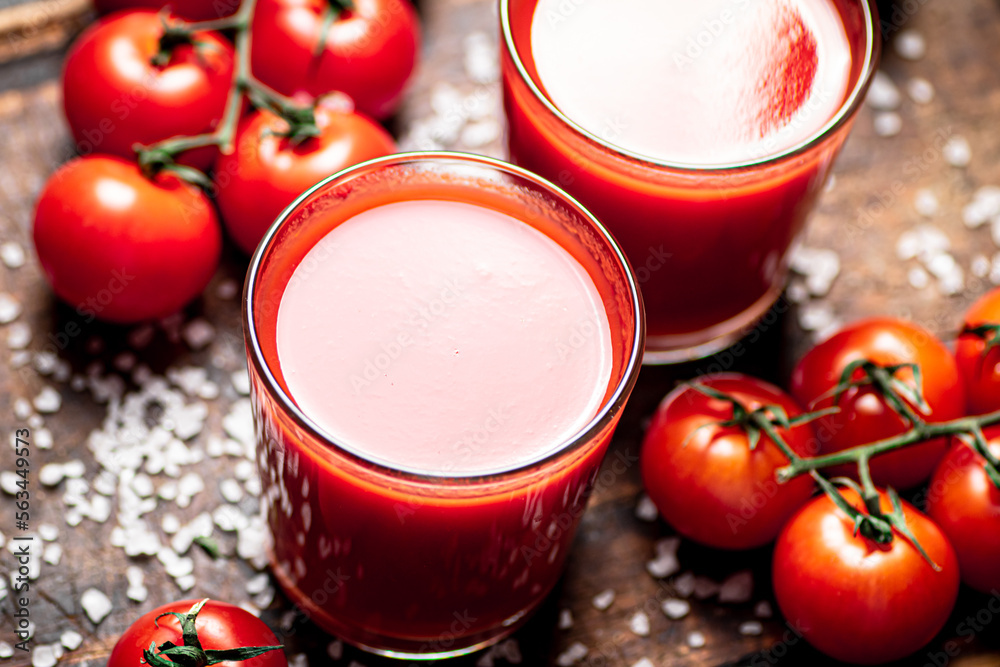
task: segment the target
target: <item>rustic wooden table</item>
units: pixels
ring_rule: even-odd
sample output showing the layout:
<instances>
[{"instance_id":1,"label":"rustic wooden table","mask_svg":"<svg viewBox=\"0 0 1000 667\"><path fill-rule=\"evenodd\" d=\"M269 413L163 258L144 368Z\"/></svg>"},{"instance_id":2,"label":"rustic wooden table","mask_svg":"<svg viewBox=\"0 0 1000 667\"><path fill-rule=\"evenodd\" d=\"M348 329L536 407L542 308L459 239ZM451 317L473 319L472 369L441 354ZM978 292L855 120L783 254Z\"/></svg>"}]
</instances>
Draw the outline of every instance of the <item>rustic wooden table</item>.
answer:
<instances>
[{"instance_id":1,"label":"rustic wooden table","mask_svg":"<svg viewBox=\"0 0 1000 667\"><path fill-rule=\"evenodd\" d=\"M0 224L6 266L0 266L0 314L13 315L12 297L22 310L13 322L0 327L0 428L4 435L30 424L36 446L32 461L32 523L46 547L30 596L37 665L47 664L61 638L71 645L77 632L83 644L61 656L62 664L102 664L119 634L137 615L173 598L209 596L254 605L287 644L294 664L390 664L364 654L341 647L292 610L273 583L255 579L258 570L239 556L253 547L252 527L227 532L218 516L213 535L224 555L215 562L196 547L189 552L193 574L185 577L186 562L167 564L152 556L129 557L111 542L123 494L102 484L90 445L92 431L104 426L109 406L81 387L85 377L125 378L124 390L135 392L135 366L170 375L192 395L172 393L188 405L208 407L202 428L187 443L206 457L180 474L197 472L205 486L188 504L162 499L147 517L153 533L166 544L172 516L183 526L227 503L245 519L257 513L253 481L247 481L240 438L246 439L246 406L240 373L244 363L237 297L247 261L232 249L204 297L178 320L151 331L86 324L50 296L30 247L32 204L46 177L73 152L60 110L59 73L66 40L92 18L85 0L51 0L26 4L4 0L0 8ZM780 382L815 335L843 321L881 313L908 316L944 336L955 330L965 306L1000 280L1000 260L988 225L973 230L963 223L963 210L981 186L1000 183L1000 6L992 0L907 1L886 27L898 41L886 53L882 69L902 92L901 101L882 94L881 112L866 104L835 170L836 177L813 218L805 245L834 251L841 268L827 295L824 276L813 276L812 293L797 276L774 316L764 320L761 337L738 359L726 353L681 368L645 368L612 447L628 461L637 453L645 421L674 382L705 370L740 369ZM690 615L673 621L659 611L662 599L681 596L684 579L655 580L645 571L657 541L673 532L664 522L640 520L634 511L641 493L638 469L632 464L624 474L605 476L592 495L563 582L529 624L499 650L458 660L455 665L556 664L586 646L585 665L633 665L645 657L655 665L829 664L790 632L778 614L768 618L758 603L770 600L768 549L740 554L719 553L685 542L679 549L681 572L697 574L703 600L692 595ZM425 31L424 62L394 129L406 148L444 147L503 156L499 93L495 72L497 18L495 0L424 0L420 5ZM1000 665L1000 617L969 638L962 621L986 609L987 599L963 589L957 610L933 644L901 665ZM900 259L902 234L920 228L948 239L957 268L929 272L919 258ZM754 591L747 602L723 604L710 586L746 569L753 574ZM113 607L97 625L83 611L90 588L104 593ZM0 600L0 642L14 643L13 594ZM2 494L0 529L8 542L14 533L12 497ZM173 495L167 475L149 475L159 497ZM141 603L141 590L125 576L130 565L139 568L147 595ZM0 572L7 581L16 561L6 548L0 556ZM592 598L607 590L616 593L610 608L598 610ZM27 666L31 659L19 651L0 665ZM637 612L647 613L649 632L643 635ZM941 654L948 641L956 641L957 656ZM197 491L197 480L188 478L181 490ZM12 469L12 456L4 453L2 468ZM19 269L16 246L28 254ZM568 609L574 623L559 624ZM54 477L40 484L41 469Z\"/></svg>"}]
</instances>

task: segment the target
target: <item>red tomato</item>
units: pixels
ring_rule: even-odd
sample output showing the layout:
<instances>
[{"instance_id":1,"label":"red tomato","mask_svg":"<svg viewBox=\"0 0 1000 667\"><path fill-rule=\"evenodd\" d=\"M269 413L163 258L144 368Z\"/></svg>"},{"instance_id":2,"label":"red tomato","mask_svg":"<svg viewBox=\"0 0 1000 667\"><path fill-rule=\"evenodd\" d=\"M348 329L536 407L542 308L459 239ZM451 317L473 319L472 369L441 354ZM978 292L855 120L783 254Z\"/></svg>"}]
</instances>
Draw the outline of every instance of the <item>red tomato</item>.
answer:
<instances>
[{"instance_id":1,"label":"red tomato","mask_svg":"<svg viewBox=\"0 0 1000 667\"><path fill-rule=\"evenodd\" d=\"M968 412L975 415L1000 410L1000 347L996 347L986 354L987 343L982 337L964 332L958 339L955 354L960 372L965 386ZM965 328L972 328L984 324L1000 324L1000 287L988 293L975 302L967 312L964 320Z\"/></svg>"},{"instance_id":2,"label":"red tomato","mask_svg":"<svg viewBox=\"0 0 1000 667\"><path fill-rule=\"evenodd\" d=\"M832 397L823 398L838 384L843 371L851 362L866 358L883 365L914 363L921 369L923 395L930 409L923 417L929 422L942 422L963 416L965 404L964 392L953 356L935 336L913 323L893 318L876 318L852 323L807 353L792 372L791 393L805 407L817 409L832 406ZM907 430L906 422L890 408L871 386L847 390L837 403L842 412L816 420L815 426L824 454L894 436ZM938 438L922 444L875 458L871 463L871 473L876 484L907 489L926 480L947 450L947 438ZM895 376L912 385L913 373L905 368ZM854 467L842 473L856 475Z\"/></svg>"},{"instance_id":3,"label":"red tomato","mask_svg":"<svg viewBox=\"0 0 1000 667\"><path fill-rule=\"evenodd\" d=\"M151 181L145 178L136 164L114 156L96 155L75 159L59 169L48 181L38 201L34 221L34 243L43 270L56 295L76 307L80 315L124 324L170 315L200 294L216 269L221 251L221 231L214 209L204 193L165 171Z\"/></svg>"},{"instance_id":4,"label":"red tomato","mask_svg":"<svg viewBox=\"0 0 1000 667\"><path fill-rule=\"evenodd\" d=\"M213 131L223 114L233 79L234 53L232 45L219 34L212 32L195 33L199 46L179 45L173 49L168 64L161 66L152 64L163 33L160 16L153 10L135 10L102 19L85 30L68 52L63 75L63 85L65 113L80 153L101 152L133 159L135 143L149 144L178 135L195 135ZM185 162L204 169L210 165L216 153L215 149L202 149L185 156Z\"/></svg>"},{"instance_id":5,"label":"red tomato","mask_svg":"<svg viewBox=\"0 0 1000 667\"><path fill-rule=\"evenodd\" d=\"M205 650L222 650L241 647L272 646L279 644L274 634L262 620L237 606L222 602L208 601L198 614L195 625L200 643ZM164 605L153 610L140 617L123 633L114 647L107 663L108 667L133 667L142 664L143 653L154 641L157 646L169 641L176 645L184 645L179 618L172 616L165 616L156 621L157 616L170 612L186 614L198 600L185 600ZM277 649L241 662L225 661L216 664L226 667L286 667L287 663L283 650Z\"/></svg>"},{"instance_id":6,"label":"red tomato","mask_svg":"<svg viewBox=\"0 0 1000 667\"><path fill-rule=\"evenodd\" d=\"M182 18L193 21L207 20L229 16L239 10L240 0L94 0L95 8L102 13L134 8L147 8L159 10L166 6L176 15Z\"/></svg>"},{"instance_id":7,"label":"red tomato","mask_svg":"<svg viewBox=\"0 0 1000 667\"><path fill-rule=\"evenodd\" d=\"M928 518L904 501L903 511L908 527L941 571L937 573L910 542L897 533L890 545L881 545L857 534L851 519L824 494L805 506L787 525L777 540L773 560L773 583L776 600L789 623L816 648L838 660L860 664L878 664L902 658L927 644L946 622L954 606L959 588L959 571L955 553L944 534ZM845 488L842 492L850 504L860 510L864 507L857 493ZM884 512L892 509L888 498L882 493L881 506Z\"/></svg>"},{"instance_id":8,"label":"red tomato","mask_svg":"<svg viewBox=\"0 0 1000 667\"><path fill-rule=\"evenodd\" d=\"M780 486L775 480L775 470L788 464L788 460L769 437L763 436L755 449L751 451L746 432L738 427L704 426L733 418L732 404L684 386L672 391L660 405L646 434L641 453L641 470L646 489L662 515L679 533L703 544L726 549L743 549L760 546L773 540L793 513L810 499L813 487L812 479L805 475ZM702 384L732 395L751 411L768 404L781 406L791 418L802 412L791 398L779 389L762 381L740 374L720 374L701 380ZM795 452L805 456L815 452L816 443L811 426L807 424L778 431Z\"/></svg>"},{"instance_id":9,"label":"red tomato","mask_svg":"<svg viewBox=\"0 0 1000 667\"><path fill-rule=\"evenodd\" d=\"M220 156L215 169L215 180L218 187L217 200L225 226L239 247L248 254L252 254L266 231L285 207L305 190L324 178L351 165L395 152L394 140L382 127L366 117L354 112L338 111L321 106L316 109L316 121L322 135L293 146L287 138L275 135L288 131L287 122L269 112L257 112L243 121L237 135L235 153Z\"/></svg>"},{"instance_id":10,"label":"red tomato","mask_svg":"<svg viewBox=\"0 0 1000 667\"><path fill-rule=\"evenodd\" d=\"M960 565L962 580L972 587L983 592L1000 591L1000 491L987 476L984 466L986 460L973 449L960 441L956 442L935 471L928 489L927 512L950 539L957 553ZM990 451L1000 458L1000 427L992 427L985 432L989 441Z\"/></svg>"},{"instance_id":11,"label":"red tomato","mask_svg":"<svg viewBox=\"0 0 1000 667\"><path fill-rule=\"evenodd\" d=\"M409 0L353 0L354 8L343 12L323 35L324 16L330 5L329 0L259 0L253 22L252 71L259 80L281 93L291 96L302 94L317 97L332 91L340 91L350 96L359 110L378 119L389 117L398 106L405 87L416 65L419 49L419 23ZM325 45L317 57L316 50L321 41Z\"/></svg>"}]
</instances>

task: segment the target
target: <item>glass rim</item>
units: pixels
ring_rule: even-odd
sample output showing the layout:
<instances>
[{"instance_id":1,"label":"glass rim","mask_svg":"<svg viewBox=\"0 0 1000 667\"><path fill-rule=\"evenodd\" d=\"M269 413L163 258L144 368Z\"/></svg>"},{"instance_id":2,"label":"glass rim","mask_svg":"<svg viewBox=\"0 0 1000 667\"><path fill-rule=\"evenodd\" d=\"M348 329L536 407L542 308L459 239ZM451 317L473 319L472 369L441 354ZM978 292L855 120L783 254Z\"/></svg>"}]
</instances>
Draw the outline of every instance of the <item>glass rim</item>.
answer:
<instances>
[{"instance_id":1,"label":"glass rim","mask_svg":"<svg viewBox=\"0 0 1000 667\"><path fill-rule=\"evenodd\" d=\"M581 449L607 427L621 409L635 384L641 367L645 339L644 315L638 283L623 250L601 222L573 197L551 182L527 170L494 158L451 151L416 151L391 154L362 162L328 176L299 195L277 218L264 235L250 261L242 297L242 317L249 362L262 380L267 393L296 424L312 437L326 445L325 449L346 457L369 471L414 482L445 486L499 483L542 468ZM635 318L632 346L619 381L591 420L573 435L525 462L469 474L439 474L399 465L365 453L325 432L321 426L302 411L278 382L263 354L254 313L254 299L262 263L272 246L277 233L286 222L306 201L336 181L387 166L422 162L475 164L519 177L556 196L591 225L606 242L625 277Z\"/></svg>"},{"instance_id":2,"label":"glass rim","mask_svg":"<svg viewBox=\"0 0 1000 667\"><path fill-rule=\"evenodd\" d=\"M527 71L514 41L510 20L510 0L499 0L501 30L505 47L516 68L521 81L527 85L534 98L543 104L556 119L575 134L624 158L656 167L668 168L680 172L696 173L733 171L759 166L767 166L803 154L822 142L840 128L853 116L863 103L865 94L875 74L881 53L882 43L876 27L877 8L874 0L856 0L866 8L865 19L866 47L863 68L851 92L836 112L826 123L805 139L785 149L750 160L706 165L656 158L612 144L584 128L564 114L541 90Z\"/></svg>"}]
</instances>

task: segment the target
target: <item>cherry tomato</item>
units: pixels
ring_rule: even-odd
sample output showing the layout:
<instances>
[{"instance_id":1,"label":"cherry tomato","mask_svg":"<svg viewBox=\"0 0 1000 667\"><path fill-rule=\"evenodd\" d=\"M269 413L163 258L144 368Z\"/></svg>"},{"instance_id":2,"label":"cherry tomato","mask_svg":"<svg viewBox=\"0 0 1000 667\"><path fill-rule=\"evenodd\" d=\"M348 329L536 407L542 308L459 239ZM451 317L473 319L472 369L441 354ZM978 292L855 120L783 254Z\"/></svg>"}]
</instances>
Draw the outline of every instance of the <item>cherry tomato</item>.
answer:
<instances>
[{"instance_id":1,"label":"cherry tomato","mask_svg":"<svg viewBox=\"0 0 1000 667\"><path fill-rule=\"evenodd\" d=\"M176 16L193 21L199 21L225 17L234 14L239 8L240 0L94 0L95 7L99 12L104 13L126 9L138 8L161 9L167 6Z\"/></svg>"},{"instance_id":2,"label":"cherry tomato","mask_svg":"<svg viewBox=\"0 0 1000 667\"><path fill-rule=\"evenodd\" d=\"M99 152L134 158L133 144L149 144L178 135L193 135L213 131L224 113L233 77L234 50L231 44L216 32L204 32L193 35L198 45L182 44L174 47L165 66L153 64L163 32L160 16L153 10L136 10L110 16L89 27L72 46L66 60L63 76L63 85L65 113L79 151L84 154ZM201 149L185 156L185 162L202 168L209 167L216 153L215 149Z\"/></svg>"},{"instance_id":3,"label":"cherry tomato","mask_svg":"<svg viewBox=\"0 0 1000 667\"><path fill-rule=\"evenodd\" d=\"M328 0L259 0L253 21L252 70L258 79L281 93L291 96L302 94L317 97L332 91L339 91L351 96L358 110L380 120L392 115L400 101L406 85L416 65L419 49L419 23L409 0L353 0L353 9L343 11L331 25L326 26L324 18L333 4ZM322 43L323 48L317 56L317 46Z\"/></svg>"},{"instance_id":4,"label":"cherry tomato","mask_svg":"<svg viewBox=\"0 0 1000 667\"><path fill-rule=\"evenodd\" d=\"M935 336L913 323L893 318L874 318L853 323L812 349L800 360L792 375L791 392L803 407L819 409L832 406L833 400L829 393L839 382L843 370L854 361L866 358L883 365L916 363L922 372L922 392L930 411L922 417L929 422L942 422L963 416L965 404L964 392L953 356ZM871 385L847 390L837 403L842 412L816 420L815 426L824 454L894 436L908 430L906 422L890 408ZM876 484L907 489L926 480L947 450L947 438L938 438L922 444L880 456L871 461L871 473ZM912 386L915 378L909 369L903 369L895 376ZM839 472L856 475L855 468ZM855 377L863 377L860 369Z\"/></svg>"},{"instance_id":5,"label":"cherry tomato","mask_svg":"<svg viewBox=\"0 0 1000 667\"><path fill-rule=\"evenodd\" d=\"M248 254L252 254L264 234L283 209L305 190L324 178L351 165L395 152L395 145L391 136L377 123L357 113L320 106L316 110L316 120L322 134L296 145L279 135L288 131L288 123L269 112L257 112L244 120L238 132L235 153L220 156L215 169L215 179L218 189L217 200L225 226L239 247Z\"/></svg>"},{"instance_id":6,"label":"cherry tomato","mask_svg":"<svg viewBox=\"0 0 1000 667\"><path fill-rule=\"evenodd\" d=\"M935 471L928 489L927 512L950 539L958 555L962 580L972 587L983 592L1000 591L1000 491L986 475L985 460L977 451L957 440ZM985 430L991 453L1000 458L1000 426Z\"/></svg>"},{"instance_id":7,"label":"cherry tomato","mask_svg":"<svg viewBox=\"0 0 1000 667\"><path fill-rule=\"evenodd\" d=\"M1000 346L986 352L987 343L982 336L964 332L958 339L955 354L960 372L965 386L968 412L975 415L982 414L1000 409ZM972 328L985 324L1000 324L1000 287L989 292L974 303L965 315L964 328Z\"/></svg>"},{"instance_id":8,"label":"cherry tomato","mask_svg":"<svg viewBox=\"0 0 1000 667\"><path fill-rule=\"evenodd\" d=\"M205 650L223 650L242 647L274 646L279 644L274 634L263 621L241 608L231 604L212 600L207 602L198 614L195 625L200 643ZM156 619L162 614L173 612L185 615L198 600L184 600L161 606L141 616L123 633L114 647L107 663L107 667L133 667L143 664L143 653L153 642L158 647L165 642L171 642L175 645L184 645L180 620L171 615ZM216 663L224 667L286 667L287 663L283 650L277 649L243 661L227 661Z\"/></svg>"},{"instance_id":9,"label":"cherry tomato","mask_svg":"<svg viewBox=\"0 0 1000 667\"><path fill-rule=\"evenodd\" d=\"M763 435L755 449L751 450L746 431L739 427L711 425L733 418L732 403L707 396L688 386L682 386L670 393L660 405L646 434L640 458L642 475L646 489L662 515L679 533L703 544L725 549L743 549L760 546L773 540L793 513L810 499L813 481L805 475L780 486L775 480L775 470L788 464L788 460L771 439ZM740 374L721 374L702 379L700 383L733 396L751 411L766 405L781 406L790 418L802 413L791 397L768 383ZM778 431L795 452L804 456L814 453L816 443L811 426L807 424Z\"/></svg>"},{"instance_id":10,"label":"cherry tomato","mask_svg":"<svg viewBox=\"0 0 1000 667\"><path fill-rule=\"evenodd\" d=\"M34 222L34 242L41 266L56 295L78 309L80 315L124 324L170 315L200 294L215 271L221 252L221 229L211 203L200 190L163 171L152 181L146 179L136 164L114 156L94 155L73 160L59 169L46 184L37 203Z\"/></svg>"},{"instance_id":11,"label":"cherry tomato","mask_svg":"<svg viewBox=\"0 0 1000 667\"><path fill-rule=\"evenodd\" d=\"M773 583L776 600L789 624L817 649L838 660L860 664L877 664L905 657L928 643L946 622L954 606L959 588L959 569L954 550L938 526L905 501L902 510L910 530L940 570L936 572L911 543L895 531L891 544L881 545L857 533L852 520L824 495L807 504L787 525L776 542L773 560ZM860 510L864 507L857 493L845 488L842 493L851 505ZM884 513L892 510L887 496L881 493L881 506Z\"/></svg>"}]
</instances>

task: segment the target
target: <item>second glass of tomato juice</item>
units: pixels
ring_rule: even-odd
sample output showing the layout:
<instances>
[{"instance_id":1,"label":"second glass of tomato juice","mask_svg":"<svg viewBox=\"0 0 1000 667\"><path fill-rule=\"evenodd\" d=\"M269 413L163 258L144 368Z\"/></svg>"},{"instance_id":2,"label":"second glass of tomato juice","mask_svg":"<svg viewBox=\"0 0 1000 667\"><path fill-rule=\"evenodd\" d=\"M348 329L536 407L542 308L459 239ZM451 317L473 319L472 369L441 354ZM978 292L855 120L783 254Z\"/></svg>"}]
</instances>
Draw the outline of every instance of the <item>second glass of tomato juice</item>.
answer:
<instances>
[{"instance_id":1,"label":"second glass of tomato juice","mask_svg":"<svg viewBox=\"0 0 1000 667\"><path fill-rule=\"evenodd\" d=\"M441 658L473 651L513 632L556 584L598 468L640 368L644 327L639 290L623 253L599 223L569 196L531 173L487 158L447 153L393 155L352 167L310 190L286 211L258 247L247 277L244 316L263 493L273 543L272 568L289 598L322 627L363 648L394 657Z\"/></svg>"},{"instance_id":2,"label":"second glass of tomato juice","mask_svg":"<svg viewBox=\"0 0 1000 667\"><path fill-rule=\"evenodd\" d=\"M787 275L789 250L798 237L846 137L876 67L881 49L873 0L500 0L503 83L511 160L561 185L592 211L622 244L641 284L647 319L645 363L673 363L709 355L739 340L779 297Z\"/></svg>"}]
</instances>

